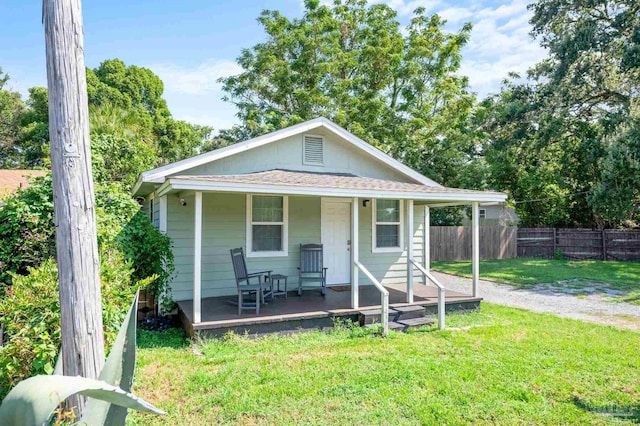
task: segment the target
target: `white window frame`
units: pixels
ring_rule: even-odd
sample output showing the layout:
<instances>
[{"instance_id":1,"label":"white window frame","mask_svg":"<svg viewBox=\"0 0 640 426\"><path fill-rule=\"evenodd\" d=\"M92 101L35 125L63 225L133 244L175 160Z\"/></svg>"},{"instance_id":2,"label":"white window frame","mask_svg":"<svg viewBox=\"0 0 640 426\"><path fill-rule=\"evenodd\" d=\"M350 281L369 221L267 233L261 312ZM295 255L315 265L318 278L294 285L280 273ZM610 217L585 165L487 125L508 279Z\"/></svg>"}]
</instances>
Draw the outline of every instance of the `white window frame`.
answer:
<instances>
[{"instance_id":1,"label":"white window frame","mask_svg":"<svg viewBox=\"0 0 640 426\"><path fill-rule=\"evenodd\" d=\"M288 256L288 196L276 194L246 194L246 237L247 257L281 257ZM283 222L252 222L252 199L254 195L257 196L274 196L283 198ZM253 225L282 225L282 242L283 250L279 251L253 251L252 242L252 237Z\"/></svg>"},{"instance_id":2,"label":"white window frame","mask_svg":"<svg viewBox=\"0 0 640 426\"><path fill-rule=\"evenodd\" d=\"M325 138L323 135L313 134L305 133L307 134L303 134L302 141L302 148L303 146L302 155L302 161L304 165L323 167L324 166L325 144ZM321 163L311 162L307 162L305 154L306 150L306 136L318 138L322 139L322 146L323 160Z\"/></svg>"},{"instance_id":3,"label":"white window frame","mask_svg":"<svg viewBox=\"0 0 640 426\"><path fill-rule=\"evenodd\" d=\"M482 208L481 207L478 211L479 220L480 219L486 219L486 209Z\"/></svg>"},{"instance_id":4,"label":"white window frame","mask_svg":"<svg viewBox=\"0 0 640 426\"><path fill-rule=\"evenodd\" d=\"M372 253L400 253L404 251L404 200L398 199L392 199L399 202L399 214L399 222L377 222L376 212L377 210L377 199L372 199ZM394 224L399 225L399 239L398 237L399 247L377 247L377 237L376 233L378 224L383 225L392 225Z\"/></svg>"}]
</instances>

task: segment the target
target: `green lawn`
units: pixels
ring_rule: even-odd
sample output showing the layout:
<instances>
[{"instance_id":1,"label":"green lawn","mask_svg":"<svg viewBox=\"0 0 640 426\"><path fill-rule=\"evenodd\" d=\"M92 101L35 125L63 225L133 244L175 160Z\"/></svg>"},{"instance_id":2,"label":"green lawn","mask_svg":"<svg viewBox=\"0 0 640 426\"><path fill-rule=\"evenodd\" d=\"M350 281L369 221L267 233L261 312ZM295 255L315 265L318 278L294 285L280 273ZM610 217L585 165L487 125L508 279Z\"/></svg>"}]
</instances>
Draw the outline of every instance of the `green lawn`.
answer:
<instances>
[{"instance_id":1,"label":"green lawn","mask_svg":"<svg viewBox=\"0 0 640 426\"><path fill-rule=\"evenodd\" d=\"M632 424L640 421L640 333L483 303L481 313L449 315L447 331L428 328L409 334L393 333L386 340L364 329L339 329L329 334L314 332L288 337L270 337L251 340L239 337L191 345L175 330L169 333L140 332L138 365L135 393L168 412L160 418L135 412L130 418L133 423L144 425L257 424L610 424L615 418L606 413L619 413L618 424Z\"/></svg>"},{"instance_id":2,"label":"green lawn","mask_svg":"<svg viewBox=\"0 0 640 426\"><path fill-rule=\"evenodd\" d=\"M543 283L554 283L567 280L586 280L607 283L609 289L626 291L628 294L616 298L616 300L640 304L640 262L590 261L576 261L517 258L515 259L493 260L485 260L480 262L480 272L481 278L511 284L524 288ZM471 277L471 261L458 261L446 262L432 262L431 268L435 270L467 277ZM572 285L591 285L590 283L578 281Z\"/></svg>"}]
</instances>

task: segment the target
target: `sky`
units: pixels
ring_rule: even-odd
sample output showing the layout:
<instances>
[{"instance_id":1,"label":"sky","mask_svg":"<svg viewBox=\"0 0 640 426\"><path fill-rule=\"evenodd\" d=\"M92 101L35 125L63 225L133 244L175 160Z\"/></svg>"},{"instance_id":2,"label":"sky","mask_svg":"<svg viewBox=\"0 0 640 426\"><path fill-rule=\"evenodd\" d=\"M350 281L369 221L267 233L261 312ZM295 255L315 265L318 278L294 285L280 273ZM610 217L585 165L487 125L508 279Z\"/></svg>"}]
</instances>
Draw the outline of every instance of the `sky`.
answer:
<instances>
[{"instance_id":1,"label":"sky","mask_svg":"<svg viewBox=\"0 0 640 426\"><path fill-rule=\"evenodd\" d=\"M95 69L104 59L120 58L128 65L144 66L155 72L164 81L166 101L175 118L220 129L229 127L238 122L234 106L221 100L222 94L218 78L239 73L242 69L234 62L242 50L265 40L265 33L256 20L263 8L278 10L290 18L300 17L303 12L302 0L271 0L267 1L241 0L186 0L178 1L156 0L84 0L83 5L86 66ZM438 13L448 21L444 29L457 32L466 21L474 23L471 38L464 50L460 73L469 77L471 88L480 97L499 91L500 85L510 71L522 73L545 56L544 50L530 37L528 0L459 0L454 2L441 0L373 0L378 3L385 3L396 10L401 26L406 26L416 7L425 7L429 12ZM25 95L29 87L46 85L44 33L41 21L41 1L0 0L0 66L11 78L9 87Z\"/></svg>"}]
</instances>

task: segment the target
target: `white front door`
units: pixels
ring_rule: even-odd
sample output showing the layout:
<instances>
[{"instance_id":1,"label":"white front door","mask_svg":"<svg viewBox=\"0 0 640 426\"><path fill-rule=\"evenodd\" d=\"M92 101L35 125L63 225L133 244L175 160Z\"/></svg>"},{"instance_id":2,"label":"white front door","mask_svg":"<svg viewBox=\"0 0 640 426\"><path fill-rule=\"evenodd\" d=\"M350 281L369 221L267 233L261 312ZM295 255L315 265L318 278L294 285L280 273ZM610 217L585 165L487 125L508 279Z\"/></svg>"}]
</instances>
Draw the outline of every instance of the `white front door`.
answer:
<instances>
[{"instance_id":1,"label":"white front door","mask_svg":"<svg viewBox=\"0 0 640 426\"><path fill-rule=\"evenodd\" d=\"M351 232L350 215L351 205L350 201L322 199L321 224L321 240L323 245L324 259L324 266L327 267L327 284L349 284L351 281L351 270L350 265L351 261L350 248Z\"/></svg>"}]
</instances>

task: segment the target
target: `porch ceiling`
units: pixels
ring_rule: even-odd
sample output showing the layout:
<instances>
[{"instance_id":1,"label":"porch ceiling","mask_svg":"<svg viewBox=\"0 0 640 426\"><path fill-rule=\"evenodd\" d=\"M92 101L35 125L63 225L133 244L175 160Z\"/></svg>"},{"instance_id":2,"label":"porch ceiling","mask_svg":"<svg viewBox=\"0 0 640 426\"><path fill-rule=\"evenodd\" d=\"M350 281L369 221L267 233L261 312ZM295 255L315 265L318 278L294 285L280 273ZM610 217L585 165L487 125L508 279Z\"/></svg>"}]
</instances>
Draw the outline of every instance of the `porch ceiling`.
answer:
<instances>
[{"instance_id":1,"label":"porch ceiling","mask_svg":"<svg viewBox=\"0 0 640 426\"><path fill-rule=\"evenodd\" d=\"M477 191L453 188L438 187L358 176L344 173L323 173L275 169L261 172L233 175L188 175L171 177L160 188L160 195L175 190L185 190L231 192L275 193L282 194L357 197L392 198L444 201L463 201L504 202L507 196L503 193L488 191Z\"/></svg>"}]
</instances>

